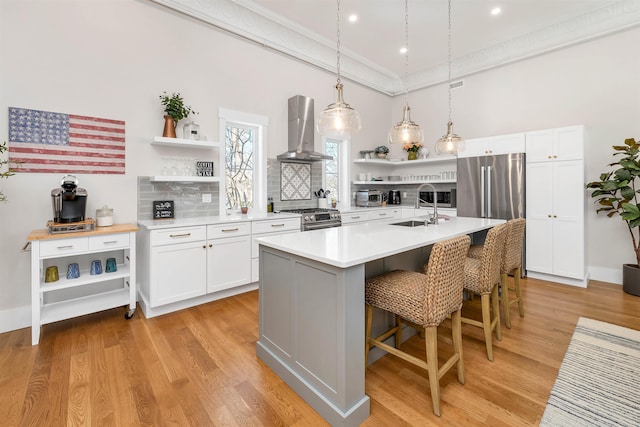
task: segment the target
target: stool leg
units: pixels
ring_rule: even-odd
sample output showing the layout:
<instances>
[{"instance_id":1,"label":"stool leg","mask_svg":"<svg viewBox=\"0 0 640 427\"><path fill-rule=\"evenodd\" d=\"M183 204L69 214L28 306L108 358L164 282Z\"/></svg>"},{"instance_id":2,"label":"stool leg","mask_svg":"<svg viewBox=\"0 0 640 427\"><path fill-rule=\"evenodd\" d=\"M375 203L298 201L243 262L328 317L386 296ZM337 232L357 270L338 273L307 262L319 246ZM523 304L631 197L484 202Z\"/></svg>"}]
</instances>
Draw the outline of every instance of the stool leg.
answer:
<instances>
[{"instance_id":1,"label":"stool leg","mask_svg":"<svg viewBox=\"0 0 640 427\"><path fill-rule=\"evenodd\" d=\"M505 324L507 328L511 328L510 311L510 304L508 280L508 275L505 273L501 273L500 278L500 284L502 304L504 310L504 314Z\"/></svg>"},{"instance_id":2,"label":"stool leg","mask_svg":"<svg viewBox=\"0 0 640 427\"><path fill-rule=\"evenodd\" d=\"M365 315L366 319L365 328L365 372L368 365L368 355L371 347L369 343L369 339L371 338L372 323L373 311L373 306L365 304Z\"/></svg>"},{"instance_id":3,"label":"stool leg","mask_svg":"<svg viewBox=\"0 0 640 427\"><path fill-rule=\"evenodd\" d=\"M458 380L461 384L465 384L464 371L463 353L462 346L462 335L461 314L461 310L457 310L451 314L452 334L453 345L454 353L458 355L459 358L457 362L457 372Z\"/></svg>"},{"instance_id":4,"label":"stool leg","mask_svg":"<svg viewBox=\"0 0 640 427\"><path fill-rule=\"evenodd\" d=\"M435 415L439 416L441 415L440 406L440 390L438 372L437 336L437 326L431 326L426 328L425 329L425 337L426 355L430 389L432 397L433 411Z\"/></svg>"},{"instance_id":5,"label":"stool leg","mask_svg":"<svg viewBox=\"0 0 640 427\"><path fill-rule=\"evenodd\" d=\"M521 283L520 285L521 268L519 267L514 270L514 278L515 290L518 300L518 305L519 313L520 317L524 317L524 309L523 300L521 294Z\"/></svg>"},{"instance_id":6,"label":"stool leg","mask_svg":"<svg viewBox=\"0 0 640 427\"><path fill-rule=\"evenodd\" d=\"M482 319L488 360L493 361L492 340L491 314L490 311L490 302L491 294L481 294Z\"/></svg>"},{"instance_id":7,"label":"stool leg","mask_svg":"<svg viewBox=\"0 0 640 427\"><path fill-rule=\"evenodd\" d=\"M498 291L498 284L495 284L491 294L491 299L493 311L494 318L493 322L495 322L495 329L497 341L502 339L501 331L500 316L499 300Z\"/></svg>"},{"instance_id":8,"label":"stool leg","mask_svg":"<svg viewBox=\"0 0 640 427\"><path fill-rule=\"evenodd\" d=\"M402 323L401 316L399 315L395 315L395 322L396 326L395 337L395 346L398 350L400 348L402 341Z\"/></svg>"}]
</instances>

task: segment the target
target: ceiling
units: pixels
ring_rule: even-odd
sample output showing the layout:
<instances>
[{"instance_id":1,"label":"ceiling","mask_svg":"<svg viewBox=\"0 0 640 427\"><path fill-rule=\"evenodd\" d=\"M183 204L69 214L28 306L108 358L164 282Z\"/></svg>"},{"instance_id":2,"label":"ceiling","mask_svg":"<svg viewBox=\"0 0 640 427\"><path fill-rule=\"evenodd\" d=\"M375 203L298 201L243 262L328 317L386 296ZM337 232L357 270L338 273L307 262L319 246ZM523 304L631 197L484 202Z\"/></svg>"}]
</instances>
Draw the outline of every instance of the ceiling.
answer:
<instances>
[{"instance_id":1,"label":"ceiling","mask_svg":"<svg viewBox=\"0 0 640 427\"><path fill-rule=\"evenodd\" d=\"M454 79L570 45L640 25L640 0L452 0L452 73ZM278 51L333 72L336 68L336 53L337 9L335 0L152 0ZM403 0L341 0L340 40L341 75L391 96L405 91L405 61L399 50L405 43L405 13ZM444 82L448 77L447 20L448 0L409 0L409 61L406 88L413 90ZM359 15L356 23L350 23L346 18L353 13ZM500 15L492 16L490 12L496 5L502 9Z\"/></svg>"}]
</instances>

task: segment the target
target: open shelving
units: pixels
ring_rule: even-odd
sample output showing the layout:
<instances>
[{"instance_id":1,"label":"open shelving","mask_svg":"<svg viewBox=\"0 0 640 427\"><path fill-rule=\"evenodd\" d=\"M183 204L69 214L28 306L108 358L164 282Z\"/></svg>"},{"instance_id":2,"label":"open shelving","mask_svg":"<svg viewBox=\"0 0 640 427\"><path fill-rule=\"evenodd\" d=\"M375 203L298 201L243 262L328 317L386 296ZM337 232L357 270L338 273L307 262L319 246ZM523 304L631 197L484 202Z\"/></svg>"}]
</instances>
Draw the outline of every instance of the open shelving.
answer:
<instances>
[{"instance_id":1,"label":"open shelving","mask_svg":"<svg viewBox=\"0 0 640 427\"><path fill-rule=\"evenodd\" d=\"M393 161L386 159L359 159L353 160L353 163L362 164L381 166L399 167L416 166L426 164L433 164L449 162L453 162L457 160L457 156L441 156L431 158L411 160L412 161L407 160Z\"/></svg>"},{"instance_id":2,"label":"open shelving","mask_svg":"<svg viewBox=\"0 0 640 427\"><path fill-rule=\"evenodd\" d=\"M156 136L151 143L153 145L167 146L174 147L182 147L193 148L206 149L217 148L220 146L220 142L210 141L205 141L175 138L160 137Z\"/></svg>"}]
</instances>

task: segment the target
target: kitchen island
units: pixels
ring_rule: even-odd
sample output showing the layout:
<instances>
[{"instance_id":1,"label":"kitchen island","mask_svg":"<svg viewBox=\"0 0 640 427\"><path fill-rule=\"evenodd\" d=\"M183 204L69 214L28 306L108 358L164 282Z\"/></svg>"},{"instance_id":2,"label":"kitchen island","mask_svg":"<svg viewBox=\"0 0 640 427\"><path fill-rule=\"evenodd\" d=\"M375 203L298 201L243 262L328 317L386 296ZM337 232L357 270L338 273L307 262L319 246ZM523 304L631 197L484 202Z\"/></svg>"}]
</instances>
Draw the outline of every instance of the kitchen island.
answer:
<instances>
[{"instance_id":1,"label":"kitchen island","mask_svg":"<svg viewBox=\"0 0 640 427\"><path fill-rule=\"evenodd\" d=\"M412 227L397 226L392 223L403 221L396 218L386 223L375 222L257 239L260 246L260 299L258 356L332 425L355 426L363 422L370 414L369 399L365 392L365 365L364 284L367 277L397 268L418 269L427 259L430 246L437 242L460 235L476 233L505 222L504 220L473 218L453 218L435 225Z\"/></svg>"}]
</instances>

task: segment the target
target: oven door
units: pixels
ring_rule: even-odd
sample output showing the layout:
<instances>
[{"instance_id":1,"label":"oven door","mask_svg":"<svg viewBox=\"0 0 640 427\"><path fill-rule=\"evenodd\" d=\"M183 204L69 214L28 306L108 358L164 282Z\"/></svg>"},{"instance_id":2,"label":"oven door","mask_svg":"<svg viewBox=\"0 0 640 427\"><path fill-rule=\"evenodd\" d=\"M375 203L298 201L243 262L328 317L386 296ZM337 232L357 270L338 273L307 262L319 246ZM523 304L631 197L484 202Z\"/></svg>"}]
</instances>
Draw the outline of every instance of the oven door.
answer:
<instances>
[{"instance_id":1,"label":"oven door","mask_svg":"<svg viewBox=\"0 0 640 427\"><path fill-rule=\"evenodd\" d=\"M341 226L341 222L337 222L331 221L333 222L323 222L313 223L303 224L302 229L304 230L302 231L307 231L321 229L327 228L340 227Z\"/></svg>"}]
</instances>

